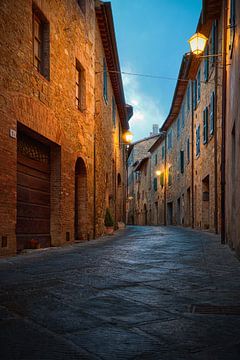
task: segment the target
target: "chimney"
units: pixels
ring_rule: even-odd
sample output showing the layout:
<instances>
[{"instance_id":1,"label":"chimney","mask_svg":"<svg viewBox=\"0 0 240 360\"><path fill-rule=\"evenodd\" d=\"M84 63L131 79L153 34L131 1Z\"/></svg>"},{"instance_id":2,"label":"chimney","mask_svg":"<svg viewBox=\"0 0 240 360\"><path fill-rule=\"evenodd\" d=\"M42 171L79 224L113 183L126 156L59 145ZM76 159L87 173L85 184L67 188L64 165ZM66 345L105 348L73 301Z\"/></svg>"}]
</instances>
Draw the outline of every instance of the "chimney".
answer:
<instances>
[{"instance_id":1,"label":"chimney","mask_svg":"<svg viewBox=\"0 0 240 360\"><path fill-rule=\"evenodd\" d=\"M157 135L158 135L159 131L159 125L157 124L153 124L153 130L150 134L150 136Z\"/></svg>"}]
</instances>

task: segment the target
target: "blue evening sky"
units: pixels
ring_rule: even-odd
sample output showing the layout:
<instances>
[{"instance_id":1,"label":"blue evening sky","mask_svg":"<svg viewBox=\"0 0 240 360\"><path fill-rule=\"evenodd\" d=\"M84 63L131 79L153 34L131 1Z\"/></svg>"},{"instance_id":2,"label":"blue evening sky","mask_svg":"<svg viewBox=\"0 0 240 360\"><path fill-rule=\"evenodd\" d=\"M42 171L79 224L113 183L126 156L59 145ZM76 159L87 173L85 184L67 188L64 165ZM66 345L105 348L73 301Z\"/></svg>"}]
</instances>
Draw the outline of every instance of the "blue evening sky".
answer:
<instances>
[{"instance_id":1,"label":"blue evening sky","mask_svg":"<svg viewBox=\"0 0 240 360\"><path fill-rule=\"evenodd\" d=\"M111 0L119 55L122 71L145 74L177 78L183 54L189 51L189 46L187 40L195 33L200 13L202 0ZM176 80L157 79L126 75L123 75L124 86L126 101L134 106L134 115L130 123L130 127L134 134L134 141L144 137L148 136L154 123L161 125L165 119L169 112L176 83Z\"/></svg>"}]
</instances>

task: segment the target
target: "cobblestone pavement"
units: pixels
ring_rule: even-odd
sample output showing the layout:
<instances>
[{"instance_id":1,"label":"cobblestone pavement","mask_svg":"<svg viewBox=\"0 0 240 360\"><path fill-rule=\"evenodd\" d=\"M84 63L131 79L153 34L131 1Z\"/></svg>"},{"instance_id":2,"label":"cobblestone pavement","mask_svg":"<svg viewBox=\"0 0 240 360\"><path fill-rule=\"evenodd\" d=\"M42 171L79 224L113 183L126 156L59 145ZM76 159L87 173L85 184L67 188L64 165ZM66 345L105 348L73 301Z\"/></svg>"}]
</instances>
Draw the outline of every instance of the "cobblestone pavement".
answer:
<instances>
[{"instance_id":1,"label":"cobblestone pavement","mask_svg":"<svg viewBox=\"0 0 240 360\"><path fill-rule=\"evenodd\" d=\"M240 359L240 263L228 247L221 245L219 237L210 233L171 227L130 227L113 236L90 242L28 253L24 255L0 260L0 359L48 360L61 359L144 359L205 360ZM202 308L202 304L215 305Z\"/></svg>"}]
</instances>

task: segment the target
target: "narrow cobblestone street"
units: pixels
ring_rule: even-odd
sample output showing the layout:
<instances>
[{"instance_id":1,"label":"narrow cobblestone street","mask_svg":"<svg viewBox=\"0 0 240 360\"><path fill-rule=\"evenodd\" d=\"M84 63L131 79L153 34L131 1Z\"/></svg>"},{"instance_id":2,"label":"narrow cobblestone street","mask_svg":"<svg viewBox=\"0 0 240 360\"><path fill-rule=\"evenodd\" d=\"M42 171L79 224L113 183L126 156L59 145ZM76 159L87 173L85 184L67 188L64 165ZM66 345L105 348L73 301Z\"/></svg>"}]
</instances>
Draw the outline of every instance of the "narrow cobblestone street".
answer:
<instances>
[{"instance_id":1,"label":"narrow cobblestone street","mask_svg":"<svg viewBox=\"0 0 240 360\"><path fill-rule=\"evenodd\" d=\"M45 360L62 359L178 359L208 359L240 359L240 263L228 247L221 245L219 237L210 233L171 227L130 227L113 236L94 241L33 252L15 257L0 260L0 277L1 281L0 300L0 360L17 359ZM197 307L202 304L229 307L222 310L226 314L217 314L219 307Z\"/></svg>"}]
</instances>

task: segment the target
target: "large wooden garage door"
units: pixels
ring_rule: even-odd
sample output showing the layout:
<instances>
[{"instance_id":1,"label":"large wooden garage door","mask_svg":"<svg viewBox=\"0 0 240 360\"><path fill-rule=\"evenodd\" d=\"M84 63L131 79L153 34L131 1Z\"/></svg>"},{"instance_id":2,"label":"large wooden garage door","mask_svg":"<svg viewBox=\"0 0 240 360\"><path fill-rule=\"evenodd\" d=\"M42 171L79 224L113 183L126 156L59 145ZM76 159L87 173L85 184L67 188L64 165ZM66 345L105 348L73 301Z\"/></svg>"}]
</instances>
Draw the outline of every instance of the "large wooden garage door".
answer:
<instances>
[{"instance_id":1,"label":"large wooden garage door","mask_svg":"<svg viewBox=\"0 0 240 360\"><path fill-rule=\"evenodd\" d=\"M50 150L48 146L37 141L29 137L23 133L18 133L18 147L17 170L17 226L16 230L17 234L17 247L18 251L26 248L45 247L50 246Z\"/></svg>"}]
</instances>

